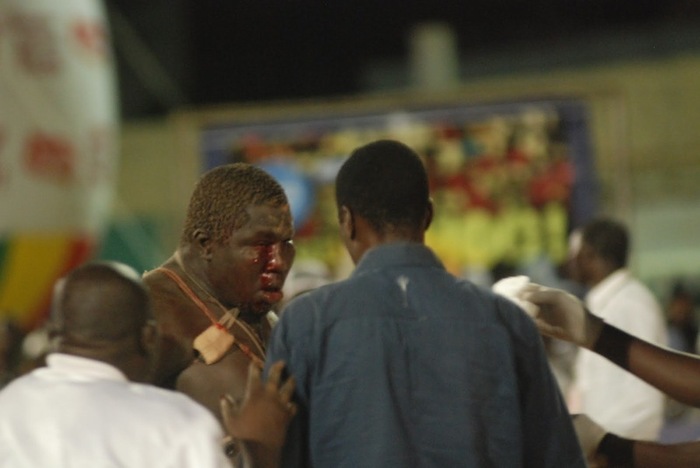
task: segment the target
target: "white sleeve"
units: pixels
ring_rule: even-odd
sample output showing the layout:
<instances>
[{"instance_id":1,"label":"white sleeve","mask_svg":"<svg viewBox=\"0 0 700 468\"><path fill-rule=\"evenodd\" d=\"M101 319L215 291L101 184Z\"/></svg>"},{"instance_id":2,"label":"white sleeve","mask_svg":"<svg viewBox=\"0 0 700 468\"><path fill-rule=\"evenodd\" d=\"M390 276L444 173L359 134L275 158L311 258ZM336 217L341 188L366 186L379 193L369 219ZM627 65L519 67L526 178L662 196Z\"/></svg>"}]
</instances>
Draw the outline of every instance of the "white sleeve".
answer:
<instances>
[{"instance_id":1,"label":"white sleeve","mask_svg":"<svg viewBox=\"0 0 700 468\"><path fill-rule=\"evenodd\" d=\"M176 468L230 468L231 465L224 453L222 445L223 434L219 424L207 411L202 408L202 412L198 412L176 436L176 440L172 440L170 464L162 465Z\"/></svg>"},{"instance_id":2,"label":"white sleeve","mask_svg":"<svg viewBox=\"0 0 700 468\"><path fill-rule=\"evenodd\" d=\"M619 294L606 306L605 321L635 336L658 345L665 346L667 341L666 323L663 311L659 303L650 293L641 287L625 289L625 294Z\"/></svg>"},{"instance_id":3,"label":"white sleeve","mask_svg":"<svg viewBox=\"0 0 700 468\"><path fill-rule=\"evenodd\" d=\"M578 387L581 391L582 409L595 421L610 431L624 437L651 440L656 439L663 423L665 399L662 393L645 382L601 357L586 350L579 350L576 370L580 373ZM660 308L654 299L644 291L637 290L630 294L619 294L606 306L605 317L606 322L642 339L661 345L665 344L666 330Z\"/></svg>"}]
</instances>

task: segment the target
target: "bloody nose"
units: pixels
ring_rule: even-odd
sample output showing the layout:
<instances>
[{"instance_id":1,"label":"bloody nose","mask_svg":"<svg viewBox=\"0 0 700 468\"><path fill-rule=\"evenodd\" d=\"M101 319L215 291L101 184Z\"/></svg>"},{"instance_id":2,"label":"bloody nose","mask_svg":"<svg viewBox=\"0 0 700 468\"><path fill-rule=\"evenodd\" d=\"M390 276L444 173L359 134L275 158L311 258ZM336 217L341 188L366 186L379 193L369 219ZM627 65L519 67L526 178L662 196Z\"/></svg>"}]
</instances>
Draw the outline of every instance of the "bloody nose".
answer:
<instances>
[{"instance_id":1,"label":"bloody nose","mask_svg":"<svg viewBox=\"0 0 700 468\"><path fill-rule=\"evenodd\" d=\"M267 269L275 270L282 269L286 266L287 261L284 257L284 252L280 244L278 242L277 244L273 244L267 247L265 253L265 265Z\"/></svg>"}]
</instances>

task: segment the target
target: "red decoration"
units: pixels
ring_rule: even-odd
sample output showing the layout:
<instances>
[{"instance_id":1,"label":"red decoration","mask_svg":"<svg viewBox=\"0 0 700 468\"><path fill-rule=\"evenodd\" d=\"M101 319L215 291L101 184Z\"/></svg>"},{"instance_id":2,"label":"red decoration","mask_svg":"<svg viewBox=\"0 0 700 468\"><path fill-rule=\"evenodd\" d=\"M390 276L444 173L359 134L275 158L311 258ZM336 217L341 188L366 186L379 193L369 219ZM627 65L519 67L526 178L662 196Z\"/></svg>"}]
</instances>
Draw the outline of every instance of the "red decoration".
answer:
<instances>
[{"instance_id":1,"label":"red decoration","mask_svg":"<svg viewBox=\"0 0 700 468\"><path fill-rule=\"evenodd\" d=\"M47 15L35 14L20 14L8 17L8 26L14 40L15 51L18 62L27 73L38 75L46 75L58 72L61 64L60 58L57 47L57 34L51 28L51 24Z\"/></svg>"},{"instance_id":2,"label":"red decoration","mask_svg":"<svg viewBox=\"0 0 700 468\"><path fill-rule=\"evenodd\" d=\"M29 136L25 144L24 159L25 166L29 172L35 175L52 179L59 182L65 182L75 178L76 172L75 150L72 144L64 138L39 132L37 132Z\"/></svg>"},{"instance_id":3,"label":"red decoration","mask_svg":"<svg viewBox=\"0 0 700 468\"><path fill-rule=\"evenodd\" d=\"M103 58L107 55L106 34L104 26L99 22L87 19L79 19L74 22L72 26L72 33L74 37L81 49L96 57Z\"/></svg>"}]
</instances>

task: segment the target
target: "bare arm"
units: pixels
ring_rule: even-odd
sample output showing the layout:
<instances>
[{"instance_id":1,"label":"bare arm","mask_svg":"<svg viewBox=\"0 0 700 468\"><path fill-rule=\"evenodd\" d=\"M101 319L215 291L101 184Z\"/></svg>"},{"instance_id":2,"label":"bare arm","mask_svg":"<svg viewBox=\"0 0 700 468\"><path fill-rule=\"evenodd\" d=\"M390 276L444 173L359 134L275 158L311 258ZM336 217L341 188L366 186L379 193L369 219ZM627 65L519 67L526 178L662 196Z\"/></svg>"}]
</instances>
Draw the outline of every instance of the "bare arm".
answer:
<instances>
[{"instance_id":1,"label":"bare arm","mask_svg":"<svg viewBox=\"0 0 700 468\"><path fill-rule=\"evenodd\" d=\"M623 468L664 468L668 467L681 468L700 466L700 441L665 445L654 442L642 441L627 439L608 432L594 421L584 414L572 415L573 424L582 449L591 468L604 468L608 467Z\"/></svg>"},{"instance_id":2,"label":"bare arm","mask_svg":"<svg viewBox=\"0 0 700 468\"><path fill-rule=\"evenodd\" d=\"M652 442L646 442L638 441L634 443L634 468L663 468L667 467L682 468L691 468L700 466L700 442L691 442L668 445L664 445Z\"/></svg>"},{"instance_id":3,"label":"bare arm","mask_svg":"<svg viewBox=\"0 0 700 468\"><path fill-rule=\"evenodd\" d=\"M594 345L593 350L619 366L626 369L641 379L677 400L686 404L696 407L700 407L700 357L664 348L645 341L605 323L599 338Z\"/></svg>"},{"instance_id":4,"label":"bare arm","mask_svg":"<svg viewBox=\"0 0 700 468\"><path fill-rule=\"evenodd\" d=\"M611 467L618 468L665 468L669 467L680 468L692 468L700 466L700 441L664 445L659 443L648 441L635 441L619 437L612 434L606 434L593 458L589 460L589 466L597 468Z\"/></svg>"},{"instance_id":5,"label":"bare arm","mask_svg":"<svg viewBox=\"0 0 700 468\"><path fill-rule=\"evenodd\" d=\"M565 340L591 350L604 357L675 399L692 406L700 407L700 357L671 350L645 341L604 322L589 312L577 298L560 290L531 285L531 289L523 294L523 299L530 301L539 307L533 318L542 334Z\"/></svg>"},{"instance_id":6,"label":"bare arm","mask_svg":"<svg viewBox=\"0 0 700 468\"><path fill-rule=\"evenodd\" d=\"M628 371L677 400L696 407L700 407L700 357L675 351L642 340L606 323L589 312L578 299L563 291L532 285L531 289L522 295L522 299L530 301L539 308L531 315L542 334L569 341L593 351ZM700 466L700 441L666 445L652 442L629 440L607 432L598 446L599 437L593 437L588 455L596 458L590 465L596 467L606 467L665 468L671 466L675 468L695 467ZM580 441L590 440L584 436L599 433L605 430L594 423L576 428Z\"/></svg>"}]
</instances>

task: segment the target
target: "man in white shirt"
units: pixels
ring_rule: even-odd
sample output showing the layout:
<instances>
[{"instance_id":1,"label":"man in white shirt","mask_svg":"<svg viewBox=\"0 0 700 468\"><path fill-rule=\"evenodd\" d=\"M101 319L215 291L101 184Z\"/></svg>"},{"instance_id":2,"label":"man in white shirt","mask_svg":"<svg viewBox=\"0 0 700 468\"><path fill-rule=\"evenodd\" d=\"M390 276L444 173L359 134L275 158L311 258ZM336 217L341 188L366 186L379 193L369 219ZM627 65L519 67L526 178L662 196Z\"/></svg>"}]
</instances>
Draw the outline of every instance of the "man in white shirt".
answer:
<instances>
[{"instance_id":1,"label":"man in white shirt","mask_svg":"<svg viewBox=\"0 0 700 468\"><path fill-rule=\"evenodd\" d=\"M590 311L612 325L640 338L659 345L666 345L666 327L661 307L651 292L626 269L629 252L629 235L625 226L615 220L597 218L572 236L572 272L575 279L589 288L584 300ZM657 438L663 422L664 398L661 392L588 350L580 349L575 365L574 396L580 400L580 408L575 407L571 409L583 413L610 431L625 437L652 441Z\"/></svg>"},{"instance_id":2,"label":"man in white shirt","mask_svg":"<svg viewBox=\"0 0 700 468\"><path fill-rule=\"evenodd\" d=\"M149 296L137 272L124 265L113 263L91 263L77 268L55 286L50 328L55 350L47 356L47 365L13 381L0 393L0 466L17 468L68 467L186 467L217 468L230 466L222 448L223 434L220 425L206 409L183 394L143 384L149 373L157 336L151 317ZM265 416L280 417L265 428L268 435L276 430L283 435L294 408L285 416L293 385L283 385L277 395L280 367L264 389L273 398L258 406L268 412ZM228 428L253 430L240 413L226 409L234 418L226 423ZM261 397L258 384L248 396ZM261 443L269 441L262 437L254 441ZM268 420L264 418L254 422L258 425Z\"/></svg>"}]
</instances>

